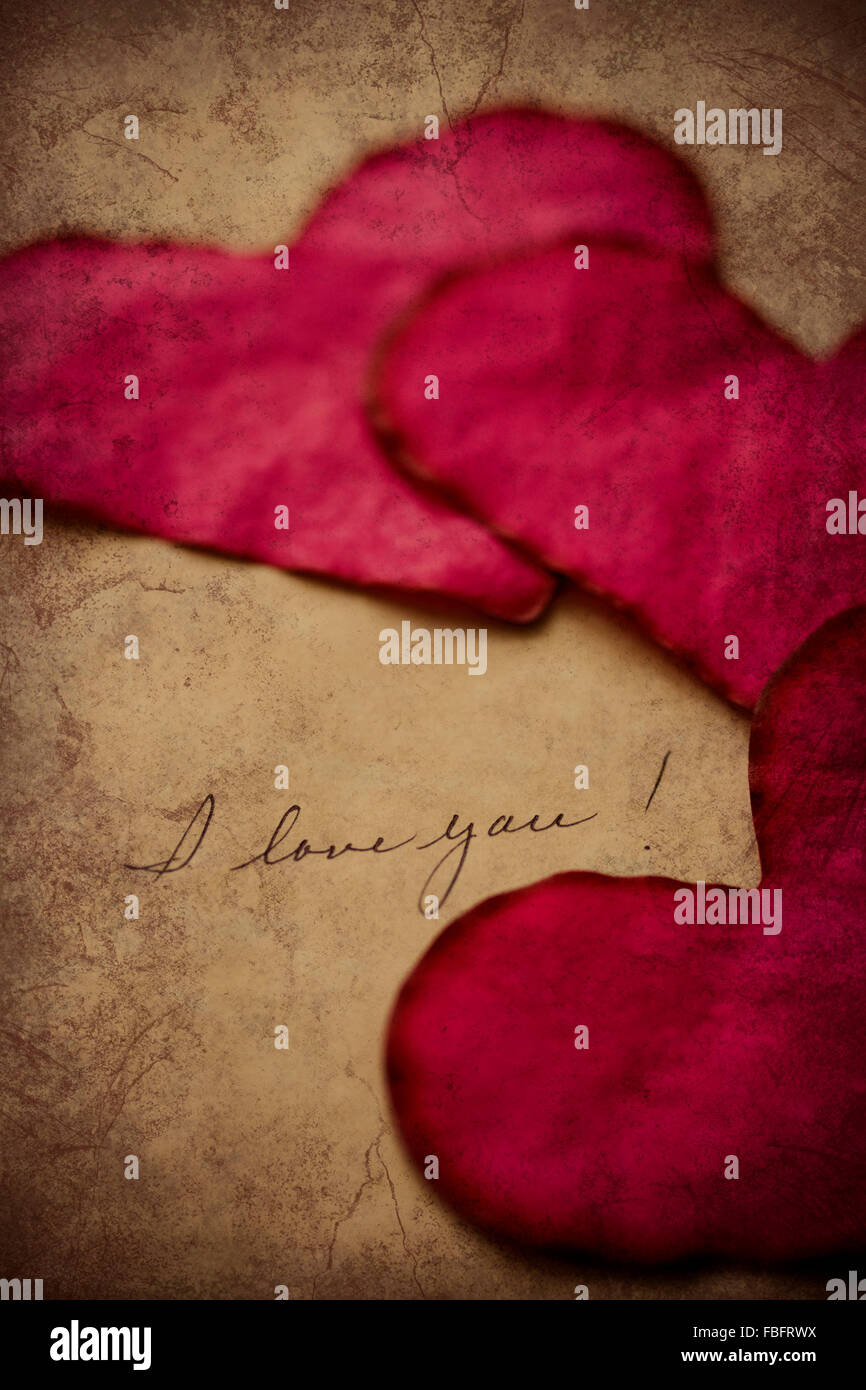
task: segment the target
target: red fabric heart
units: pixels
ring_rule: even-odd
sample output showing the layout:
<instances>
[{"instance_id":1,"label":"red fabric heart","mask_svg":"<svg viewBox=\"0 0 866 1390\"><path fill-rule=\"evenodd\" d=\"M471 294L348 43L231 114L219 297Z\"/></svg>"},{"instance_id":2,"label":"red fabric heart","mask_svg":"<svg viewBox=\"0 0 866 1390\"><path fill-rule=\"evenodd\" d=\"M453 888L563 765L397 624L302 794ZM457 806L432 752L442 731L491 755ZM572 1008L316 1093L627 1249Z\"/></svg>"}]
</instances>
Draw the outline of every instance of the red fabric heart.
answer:
<instances>
[{"instance_id":1,"label":"red fabric heart","mask_svg":"<svg viewBox=\"0 0 866 1390\"><path fill-rule=\"evenodd\" d=\"M390 1025L388 1064L394 1108L415 1162L439 1158L439 1190L471 1221L524 1242L651 1261L698 1255L783 1258L861 1247L866 1233L866 1110L863 907L866 877L866 609L859 607L824 625L774 679L753 726L750 755L752 805L766 889L782 891L782 930L768 935L760 924L682 926L674 921L676 883L662 878L619 879L573 872L486 902L446 928L404 985ZM574 1046L577 1027L588 1028L588 1048ZM739 1178L723 1176L731 1155L739 1161Z\"/></svg>"},{"instance_id":2,"label":"red fabric heart","mask_svg":"<svg viewBox=\"0 0 866 1390\"><path fill-rule=\"evenodd\" d=\"M435 140L376 155L327 198L290 254L290 270L276 271L273 253L243 258L207 248L115 245L83 239L27 248L0 265L5 478L23 490L115 524L348 581L448 595L510 619L530 619L545 605L553 589L551 578L482 527L397 473L375 442L362 406L373 349L387 326L441 272L561 237L576 223L598 233L614 231L697 257L709 255L710 233L700 193L671 157L635 133L601 123L575 122L527 111L480 117ZM139 377L140 400L124 398L128 375ZM288 506L290 530L275 528L277 506Z\"/></svg>"},{"instance_id":3,"label":"red fabric heart","mask_svg":"<svg viewBox=\"0 0 866 1390\"><path fill-rule=\"evenodd\" d=\"M432 479L466 509L544 564L629 607L654 634L736 702L750 709L773 670L821 621L866 596L866 535L828 534L828 501L866 498L862 389L866 336L862 331L827 363L807 360L720 286L710 264L589 238L589 269L575 269L571 244L449 282L398 336L385 358L377 386L381 424L404 452L410 475ZM425 400L422 384L427 372L440 376L440 400ZM859 519L866 534L866 499Z\"/></svg>"}]
</instances>

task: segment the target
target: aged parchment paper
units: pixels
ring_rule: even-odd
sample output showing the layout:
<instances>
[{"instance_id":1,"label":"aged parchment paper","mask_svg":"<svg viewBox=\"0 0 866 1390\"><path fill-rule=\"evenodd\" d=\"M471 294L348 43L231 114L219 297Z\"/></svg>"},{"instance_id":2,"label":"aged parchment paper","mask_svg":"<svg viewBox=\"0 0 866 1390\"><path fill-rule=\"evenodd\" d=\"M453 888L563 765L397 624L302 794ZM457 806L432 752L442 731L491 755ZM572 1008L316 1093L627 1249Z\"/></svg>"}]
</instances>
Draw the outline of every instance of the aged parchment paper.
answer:
<instances>
[{"instance_id":1,"label":"aged parchment paper","mask_svg":"<svg viewBox=\"0 0 866 1390\"><path fill-rule=\"evenodd\" d=\"M829 1269L685 1269L655 1273L529 1255L489 1240L454 1217L407 1163L391 1124L380 1059L387 1016L399 985L438 930L478 899L569 867L754 884L759 876L746 785L748 723L603 605L568 591L531 631L491 625L487 676L440 668L382 668L376 635L404 619L434 627L439 610L81 525L49 512L42 546L2 539L3 858L0 1273L42 1277L47 1297L269 1298L284 1283L293 1298L571 1298L579 1281L597 1298L821 1297ZM675 109L698 101L783 107L786 143L778 160L741 148L685 151L715 203L725 279L806 350L825 354L864 316L857 184L863 173L862 20L854 0L828 6L597 1L580 13L564 0L343 5L293 0L287 13L257 0L199 6L187 0L130 6L74 0L60 8L8 7L3 66L11 89L0 155L12 194L2 233L6 249L63 231L205 240L248 249L288 240L321 193L368 150L420 131L428 112L443 119L512 100L625 119L670 143ZM579 830L476 843L439 923L424 921L415 904L434 851L226 872L261 849L292 799L312 843L439 834L456 811L466 819L599 812ZM206 792L217 802L209 837L190 869L157 881L122 867L167 857ZM122 140L122 118L135 111L147 132L137 146ZM574 764L590 765L591 790L573 790ZM124 921L124 896L141 894L141 919ZM273 767L290 766L291 791L274 790ZM139 635L141 660L122 659L127 633ZM290 1050L273 1049L274 1025L290 1028ZM127 1154L139 1155L141 1179L123 1179ZM667 751L669 764L649 811L645 804Z\"/></svg>"}]
</instances>

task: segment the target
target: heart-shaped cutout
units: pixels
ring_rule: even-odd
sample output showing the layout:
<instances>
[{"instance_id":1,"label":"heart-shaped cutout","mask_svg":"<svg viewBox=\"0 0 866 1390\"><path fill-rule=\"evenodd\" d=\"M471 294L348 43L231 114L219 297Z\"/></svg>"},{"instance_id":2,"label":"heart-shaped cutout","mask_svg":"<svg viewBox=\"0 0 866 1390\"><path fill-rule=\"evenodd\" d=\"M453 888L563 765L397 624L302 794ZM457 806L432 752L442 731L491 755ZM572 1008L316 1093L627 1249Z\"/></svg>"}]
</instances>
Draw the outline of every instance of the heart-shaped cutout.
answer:
<instances>
[{"instance_id":1,"label":"heart-shaped cutout","mask_svg":"<svg viewBox=\"0 0 866 1390\"><path fill-rule=\"evenodd\" d=\"M785 1258L860 1247L866 1234L866 999L863 912L866 880L866 609L859 607L824 625L777 675L755 719L750 748L751 795L764 875L758 900L729 889L705 888L706 916L718 915L723 894L727 924L683 923L689 889L698 917L702 888L653 878L619 879L584 873L566 874L485 902L448 927L420 962L400 993L388 1035L388 1067L394 1107L409 1149L420 1168L438 1172L438 1189L460 1212L479 1225L531 1244L651 1261L698 1255Z\"/></svg>"},{"instance_id":2,"label":"heart-shaped cutout","mask_svg":"<svg viewBox=\"0 0 866 1390\"><path fill-rule=\"evenodd\" d=\"M381 427L402 452L410 475L432 480L462 506L551 570L563 573L634 611L653 634L735 701L750 710L771 673L823 620L866 597L866 483L861 382L866 364L866 333L861 332L829 362L812 362L778 336L718 283L712 266L650 250L590 239L588 266L577 269L571 244L449 281L396 337L381 366L373 391ZM429 372L439 375L439 400L426 400L422 383Z\"/></svg>"},{"instance_id":3,"label":"heart-shaped cutout","mask_svg":"<svg viewBox=\"0 0 866 1390\"><path fill-rule=\"evenodd\" d=\"M634 131L520 110L478 117L450 132L372 157L326 198L295 246L240 257L203 247L114 245L84 238L27 248L0 264L4 477L22 490L114 524L355 583L448 596L508 619L527 620L542 610L554 589L549 575L441 498L409 481L392 467L371 431L362 403L372 355L382 333L436 277L450 270L557 239L578 224L600 234L614 231L700 259L710 253L708 218L697 186L672 157Z\"/></svg>"}]
</instances>

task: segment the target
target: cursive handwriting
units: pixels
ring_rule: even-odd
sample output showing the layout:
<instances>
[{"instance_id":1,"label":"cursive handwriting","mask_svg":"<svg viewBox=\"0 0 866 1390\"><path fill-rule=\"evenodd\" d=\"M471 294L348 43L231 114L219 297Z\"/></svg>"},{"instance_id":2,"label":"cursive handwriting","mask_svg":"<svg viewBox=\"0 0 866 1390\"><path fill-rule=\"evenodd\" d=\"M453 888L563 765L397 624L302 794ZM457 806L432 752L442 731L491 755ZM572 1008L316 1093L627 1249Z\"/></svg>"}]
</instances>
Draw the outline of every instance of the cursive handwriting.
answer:
<instances>
[{"instance_id":1,"label":"cursive handwriting","mask_svg":"<svg viewBox=\"0 0 866 1390\"><path fill-rule=\"evenodd\" d=\"M195 813L174 850L166 860L147 865L135 865L125 864L124 867L139 871L152 873L158 878L168 873L176 872L188 866L201 845L212 819L215 808L215 800L212 794L208 794ZM206 814L197 839L184 859L181 853L188 839L201 819L206 808Z\"/></svg>"},{"instance_id":2,"label":"cursive handwriting","mask_svg":"<svg viewBox=\"0 0 866 1390\"><path fill-rule=\"evenodd\" d=\"M289 862L299 863L307 857L318 856L330 861L349 853L388 854L414 843L417 850L427 850L444 843L448 846L429 873L419 893L418 908L423 914L425 895L434 894L437 882L443 890L436 894L440 906L446 903L465 866L471 843L483 833L472 820L460 828L460 812L452 815L444 832L420 844L416 833L389 845L380 834L372 844L357 845L350 841L338 849L334 842L323 848L314 848L306 837L300 837L294 847L282 848L297 826L303 809L295 802L281 816L264 849L242 863L231 867L230 872L242 871L257 863L272 866ZM166 858L150 864L124 864L130 870L152 873L158 878L188 867L203 843L215 812L215 798L209 793L198 807L174 849ZM539 824L539 814L516 826L512 815L498 815L486 829L487 838L516 834L527 830L537 833L580 826L596 818L598 811L570 822L563 821L564 812L559 812L548 824Z\"/></svg>"}]
</instances>

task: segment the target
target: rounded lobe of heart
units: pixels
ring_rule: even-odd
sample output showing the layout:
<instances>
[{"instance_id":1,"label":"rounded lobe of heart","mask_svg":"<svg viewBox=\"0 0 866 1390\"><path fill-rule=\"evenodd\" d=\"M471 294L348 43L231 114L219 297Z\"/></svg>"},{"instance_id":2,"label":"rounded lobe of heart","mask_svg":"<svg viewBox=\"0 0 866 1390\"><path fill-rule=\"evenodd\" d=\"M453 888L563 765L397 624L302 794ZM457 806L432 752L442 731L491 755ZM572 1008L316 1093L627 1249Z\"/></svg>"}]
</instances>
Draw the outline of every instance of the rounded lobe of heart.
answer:
<instances>
[{"instance_id":1,"label":"rounded lobe of heart","mask_svg":"<svg viewBox=\"0 0 866 1390\"><path fill-rule=\"evenodd\" d=\"M765 935L761 924L680 925L674 919L674 881L568 873L483 903L444 930L409 978L397 1001L388 1036L387 1060L393 1105L408 1148L420 1169L431 1154L439 1159L438 1191L470 1221L524 1243L652 1263L692 1256L781 1259L861 1248L866 1232L866 1023L862 921L866 771L866 609L836 619L801 649L773 686L758 716L750 765L766 890L782 889L783 925L779 935ZM826 825L809 853L806 830L792 854L777 853L777 835L808 821L816 787L827 812L837 797L835 838ZM828 735L805 750L801 740L810 723ZM839 846L827 879L820 850Z\"/></svg>"},{"instance_id":2,"label":"rounded lobe of heart","mask_svg":"<svg viewBox=\"0 0 866 1390\"><path fill-rule=\"evenodd\" d=\"M702 260L712 256L713 228L706 201L697 180L682 161L638 131L610 121L564 117L540 110L513 108L478 114L449 128L443 121L438 139L422 138L372 155L320 202L298 243L331 253L350 254L360 262L385 258L422 264L429 273L441 274L460 265L542 246L573 235L575 240L607 236Z\"/></svg>"},{"instance_id":3,"label":"rounded lobe of heart","mask_svg":"<svg viewBox=\"0 0 866 1390\"><path fill-rule=\"evenodd\" d=\"M545 564L633 610L649 630L737 703L751 709L772 672L819 623L866 596L863 536L827 534L828 502L862 486L864 423L859 405L863 350L860 338L824 364L807 360L718 284L713 268L631 247L595 242L588 270L575 270L568 244L450 280L391 341L373 387L379 424L411 475L431 479L461 506ZM440 399L428 402L417 386L427 371L440 376ZM577 506L588 507L588 527L576 529Z\"/></svg>"},{"instance_id":4,"label":"rounded lobe of heart","mask_svg":"<svg viewBox=\"0 0 866 1390\"><path fill-rule=\"evenodd\" d=\"M866 878L866 609L863 605L842 612L813 634L780 668L761 697L750 734L750 785L753 816L764 875L802 881L798 893L806 901L812 884L824 902L831 894L841 909L831 934L815 938L814 945L826 940L828 950L837 954L839 932L850 928L854 947L861 934L856 920L862 912L861 886Z\"/></svg>"}]
</instances>

